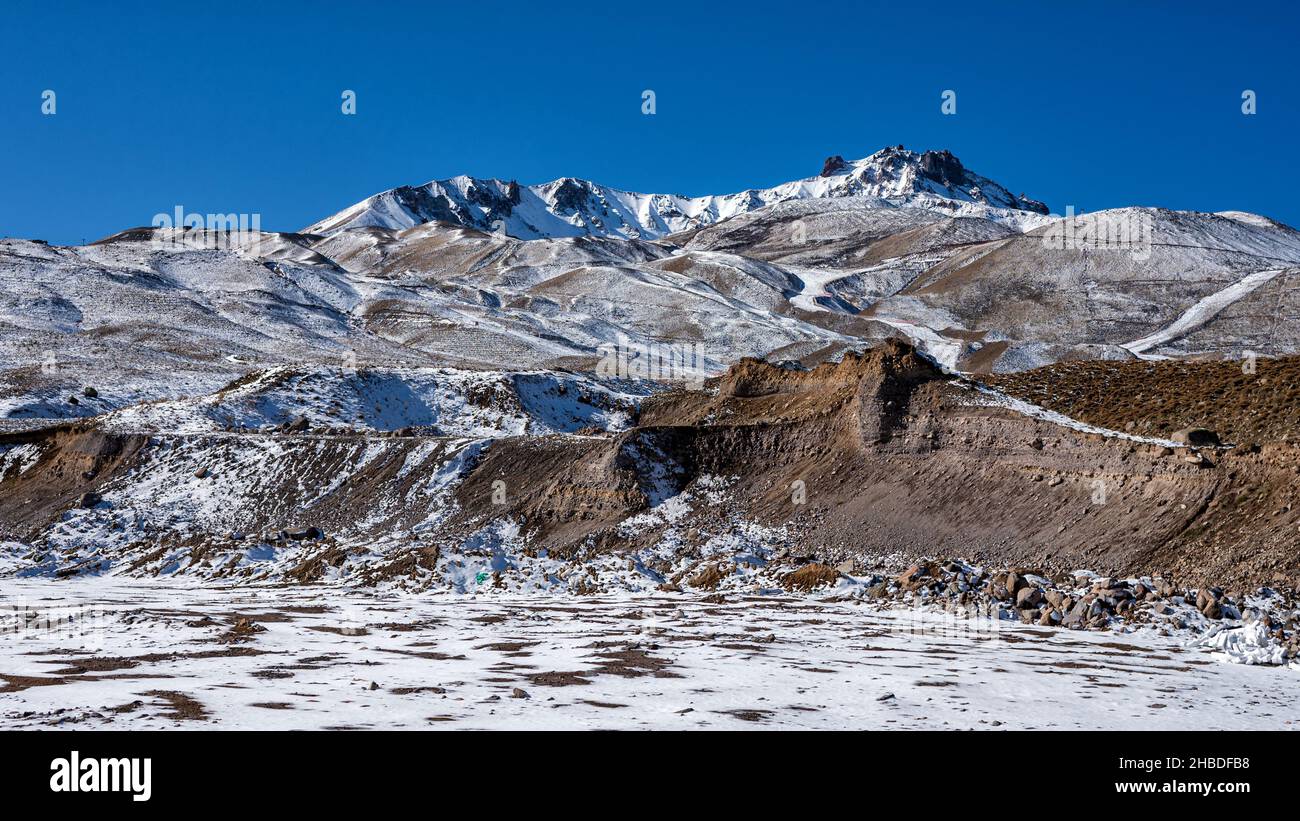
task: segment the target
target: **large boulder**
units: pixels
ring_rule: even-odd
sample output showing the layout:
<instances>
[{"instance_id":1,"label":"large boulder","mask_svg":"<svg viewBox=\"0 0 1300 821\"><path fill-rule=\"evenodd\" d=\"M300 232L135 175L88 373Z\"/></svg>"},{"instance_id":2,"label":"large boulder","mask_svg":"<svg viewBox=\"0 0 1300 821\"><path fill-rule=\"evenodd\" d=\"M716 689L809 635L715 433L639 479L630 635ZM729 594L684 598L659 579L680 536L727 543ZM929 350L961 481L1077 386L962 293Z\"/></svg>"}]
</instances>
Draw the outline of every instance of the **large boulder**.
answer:
<instances>
[{"instance_id":1,"label":"large boulder","mask_svg":"<svg viewBox=\"0 0 1300 821\"><path fill-rule=\"evenodd\" d=\"M1171 439L1175 442L1192 447L1213 447L1220 444L1219 436L1215 431L1204 428L1194 427L1180 430L1172 434Z\"/></svg>"}]
</instances>

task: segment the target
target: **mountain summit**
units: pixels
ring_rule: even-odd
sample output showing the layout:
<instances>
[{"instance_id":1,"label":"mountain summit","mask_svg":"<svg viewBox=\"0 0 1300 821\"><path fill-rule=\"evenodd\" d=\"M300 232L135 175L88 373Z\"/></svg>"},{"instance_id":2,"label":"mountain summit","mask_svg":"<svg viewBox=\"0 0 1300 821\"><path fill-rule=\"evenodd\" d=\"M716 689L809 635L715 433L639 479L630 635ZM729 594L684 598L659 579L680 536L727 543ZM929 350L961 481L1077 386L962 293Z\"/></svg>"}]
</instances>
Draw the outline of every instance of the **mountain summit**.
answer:
<instances>
[{"instance_id":1,"label":"mountain summit","mask_svg":"<svg viewBox=\"0 0 1300 821\"><path fill-rule=\"evenodd\" d=\"M1047 207L1041 202L1015 195L998 183L967 170L958 158L947 151L913 152L900 145L888 147L864 159L849 162L838 156L827 158L819 175L765 189L751 189L733 194L696 197L628 192L577 178L564 178L538 185L522 186L518 182L460 176L416 186L403 186L372 196L303 230L311 234L329 234L352 228L372 227L404 229L436 220L525 239L588 235L606 237L654 239L678 232L700 228L730 217L789 200L849 197L867 197L903 202L934 198L998 208L1047 214Z\"/></svg>"}]
</instances>

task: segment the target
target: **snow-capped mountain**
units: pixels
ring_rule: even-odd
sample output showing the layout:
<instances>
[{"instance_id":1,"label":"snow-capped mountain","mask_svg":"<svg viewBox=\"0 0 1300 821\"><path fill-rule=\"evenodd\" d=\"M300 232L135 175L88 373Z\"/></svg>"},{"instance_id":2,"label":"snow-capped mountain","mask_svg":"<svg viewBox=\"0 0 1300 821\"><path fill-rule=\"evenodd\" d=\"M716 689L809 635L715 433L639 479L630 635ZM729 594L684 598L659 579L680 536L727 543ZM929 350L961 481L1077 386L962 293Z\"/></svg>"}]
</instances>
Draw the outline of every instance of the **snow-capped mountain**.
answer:
<instances>
[{"instance_id":1,"label":"snow-capped mountain","mask_svg":"<svg viewBox=\"0 0 1300 821\"><path fill-rule=\"evenodd\" d=\"M819 175L765 189L752 189L728 195L695 197L627 192L584 180L567 177L540 185L521 186L518 182L460 176L415 187L404 186L377 194L304 229L308 234L330 234L350 228L375 227L401 230L436 220L525 239L589 235L606 237L651 239L708 226L731 217L785 201L848 197L867 197L902 202L935 198L996 208L1047 214L1045 204L1013 193L996 182L967 170L958 158L947 151L913 152L900 145L886 148L866 158L850 162L838 156L827 158Z\"/></svg>"},{"instance_id":2,"label":"snow-capped mountain","mask_svg":"<svg viewBox=\"0 0 1300 821\"><path fill-rule=\"evenodd\" d=\"M275 367L445 367L501 371L599 368L613 351L670 349L691 361L682 379L718 373L743 356L815 362L903 335L947 368L965 372L1016 371L1067 359L1293 354L1300 350L1300 232L1265 217L1237 212L1210 214L1143 208L1115 209L1068 221L1042 214L1043 207L969 171L947 151L917 154L896 146L851 164L833 156L816 177L769 189L701 199L630 194L571 179L535 187L466 178L384 193L300 233L256 233L228 247L175 229L135 228L84 246L61 247L27 239L0 243L0 421L91 416L138 403L207 394L250 372Z\"/></svg>"}]
</instances>

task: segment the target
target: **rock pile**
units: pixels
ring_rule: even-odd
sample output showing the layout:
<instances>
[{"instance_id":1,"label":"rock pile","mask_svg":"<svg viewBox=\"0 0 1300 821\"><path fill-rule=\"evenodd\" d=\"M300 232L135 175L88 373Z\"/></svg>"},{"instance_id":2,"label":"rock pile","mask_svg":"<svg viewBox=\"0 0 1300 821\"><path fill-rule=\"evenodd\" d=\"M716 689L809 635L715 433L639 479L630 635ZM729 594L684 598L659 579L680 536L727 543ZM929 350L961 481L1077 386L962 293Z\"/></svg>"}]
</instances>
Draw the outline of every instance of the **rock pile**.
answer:
<instances>
[{"instance_id":1,"label":"rock pile","mask_svg":"<svg viewBox=\"0 0 1300 821\"><path fill-rule=\"evenodd\" d=\"M1261 624L1288 659L1300 658L1300 610L1294 590L1289 594L1264 587L1251 596L1231 596L1214 586L1189 591L1161 578L1121 579L1082 572L1053 580L1021 568L989 572L960 560L916 564L895 578L873 578L866 588L868 596L879 601L939 606L949 610L965 610L1030 624L1076 629L1103 630L1147 626L1166 634L1182 631L1200 633L1241 624Z\"/></svg>"}]
</instances>

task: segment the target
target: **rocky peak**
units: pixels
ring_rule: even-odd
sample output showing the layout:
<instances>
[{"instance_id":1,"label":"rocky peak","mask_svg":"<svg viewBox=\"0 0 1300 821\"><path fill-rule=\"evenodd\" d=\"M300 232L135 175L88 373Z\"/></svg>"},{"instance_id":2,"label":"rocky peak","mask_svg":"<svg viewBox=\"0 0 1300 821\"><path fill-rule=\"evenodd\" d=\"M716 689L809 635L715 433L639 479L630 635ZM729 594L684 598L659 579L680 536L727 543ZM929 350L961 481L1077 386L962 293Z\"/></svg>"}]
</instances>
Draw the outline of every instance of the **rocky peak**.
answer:
<instances>
[{"instance_id":1,"label":"rocky peak","mask_svg":"<svg viewBox=\"0 0 1300 821\"><path fill-rule=\"evenodd\" d=\"M1048 213L1044 204L1014 194L996 182L971 171L948 150L915 152L900 144L887 147L866 158L848 162L839 153L825 158L819 176L764 189L749 189L731 194L698 196L638 194L570 177L528 187L531 195L539 198L546 215L531 211L527 221L514 215L523 198L523 185L468 178L431 182L417 189L396 189L384 192L304 229L309 233L328 234L349 228L371 226L401 228L458 213L461 224L480 228L501 219L503 232L525 239L586 234L626 238L654 238L703 227L723 217L752 211L792 199L851 197L910 200L920 195L925 203L933 197L984 204L991 207Z\"/></svg>"},{"instance_id":2,"label":"rocky peak","mask_svg":"<svg viewBox=\"0 0 1300 821\"><path fill-rule=\"evenodd\" d=\"M825 160L819 176L824 178L829 177L848 168L848 164L841 155L834 155L829 157Z\"/></svg>"},{"instance_id":3,"label":"rocky peak","mask_svg":"<svg viewBox=\"0 0 1300 821\"><path fill-rule=\"evenodd\" d=\"M839 362L825 362L809 370L794 370L755 358L742 358L718 379L719 396L752 397L792 391L827 390L837 387L856 387L865 381L874 384L885 382L919 382L946 378L941 369L929 358L919 353L911 342L889 337L877 345L863 352L848 351Z\"/></svg>"},{"instance_id":4,"label":"rocky peak","mask_svg":"<svg viewBox=\"0 0 1300 821\"><path fill-rule=\"evenodd\" d=\"M966 170L959 159L948 150L940 151L927 151L920 156L919 165L920 172L927 178L945 185L954 186L965 184L967 180Z\"/></svg>"},{"instance_id":5,"label":"rocky peak","mask_svg":"<svg viewBox=\"0 0 1300 821\"><path fill-rule=\"evenodd\" d=\"M554 191L554 204L556 209L562 212L570 212L579 210L587 197L589 190L584 182L573 178L564 178Z\"/></svg>"}]
</instances>

